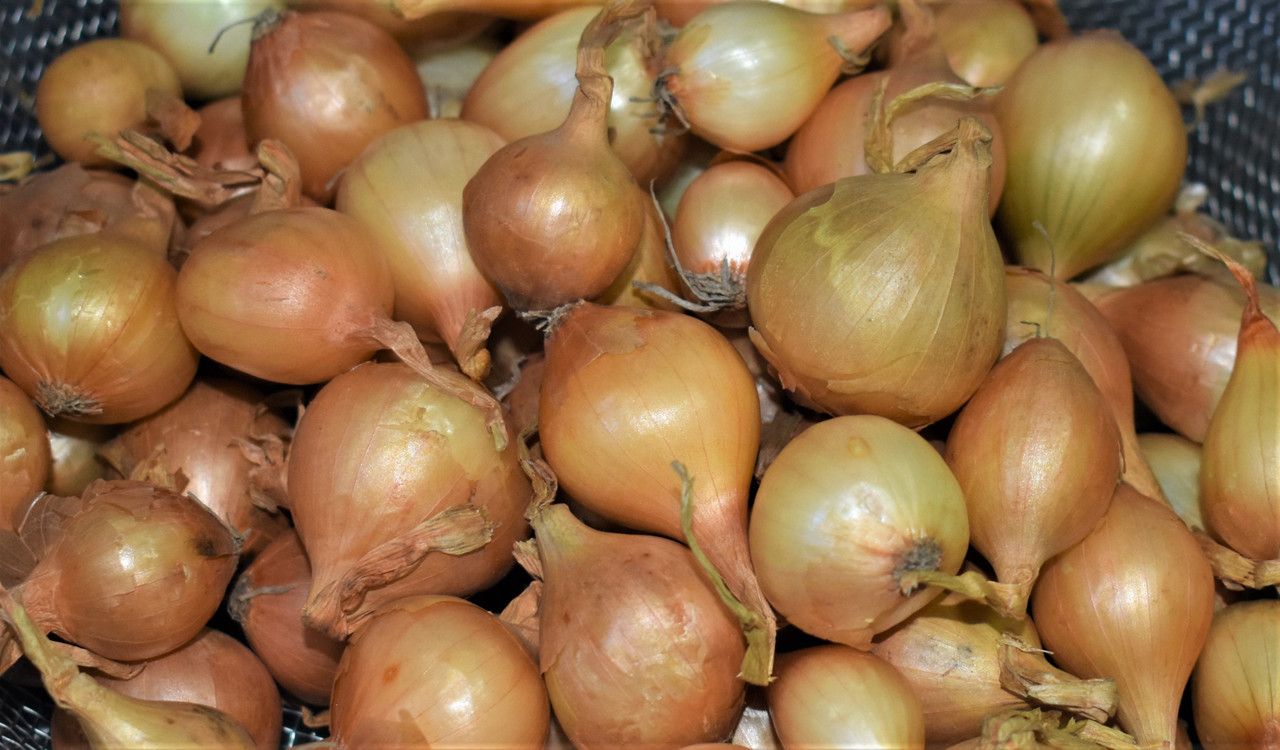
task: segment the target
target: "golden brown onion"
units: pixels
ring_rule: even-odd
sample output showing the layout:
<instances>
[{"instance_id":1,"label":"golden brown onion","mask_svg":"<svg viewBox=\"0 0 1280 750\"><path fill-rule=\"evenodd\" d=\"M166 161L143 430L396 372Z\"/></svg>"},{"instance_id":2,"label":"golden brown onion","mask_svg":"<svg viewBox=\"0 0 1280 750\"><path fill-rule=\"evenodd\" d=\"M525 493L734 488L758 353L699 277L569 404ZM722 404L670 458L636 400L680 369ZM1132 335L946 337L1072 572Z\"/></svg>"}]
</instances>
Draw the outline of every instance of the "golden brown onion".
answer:
<instances>
[{"instance_id":1,"label":"golden brown onion","mask_svg":"<svg viewBox=\"0 0 1280 750\"><path fill-rule=\"evenodd\" d=\"M44 418L29 396L10 380L0 375L0 529L16 532L33 500L43 490L52 466L51 449Z\"/></svg>"},{"instance_id":2,"label":"golden brown onion","mask_svg":"<svg viewBox=\"0 0 1280 750\"><path fill-rule=\"evenodd\" d=\"M79 497L92 481L107 477L108 465L98 454L99 448L117 434L118 430L111 426L91 425L62 418L52 418L47 421L52 462L45 489L49 494L65 497Z\"/></svg>"},{"instance_id":3,"label":"golden brown onion","mask_svg":"<svg viewBox=\"0 0 1280 750\"><path fill-rule=\"evenodd\" d=\"M1216 613L1191 679L1192 709L1197 736L1207 750L1226 750L1245 747L1270 748L1280 743L1280 672L1274 668L1280 656L1280 600L1259 600L1235 603Z\"/></svg>"}]
</instances>

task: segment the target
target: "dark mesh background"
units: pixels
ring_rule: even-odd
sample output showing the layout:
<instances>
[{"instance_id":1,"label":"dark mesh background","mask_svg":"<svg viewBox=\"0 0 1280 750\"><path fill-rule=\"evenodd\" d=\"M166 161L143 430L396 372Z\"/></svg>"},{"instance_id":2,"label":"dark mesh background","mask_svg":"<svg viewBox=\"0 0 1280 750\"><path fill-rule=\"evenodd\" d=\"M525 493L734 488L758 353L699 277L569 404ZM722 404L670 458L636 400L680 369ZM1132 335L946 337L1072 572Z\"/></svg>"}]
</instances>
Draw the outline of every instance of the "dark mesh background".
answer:
<instances>
[{"instance_id":1,"label":"dark mesh background","mask_svg":"<svg viewBox=\"0 0 1280 750\"><path fill-rule=\"evenodd\" d=\"M1114 28L1145 52L1170 85L1187 78L1205 76L1221 68L1248 74L1247 82L1209 109L1205 120L1192 135L1187 178L1209 186L1208 211L1242 238L1262 240L1268 246L1273 284L1280 280L1280 2L1253 0L1059 0L1074 29ZM40 16L28 19L29 0L0 0L0 152L23 150L47 153L30 107L30 96L45 66L61 50L93 38L116 34L117 0L47 0ZM41 690L0 679L0 750L42 750L49 747L48 720L52 705ZM286 710L282 747L289 747L321 737L303 726L298 710Z\"/></svg>"}]
</instances>

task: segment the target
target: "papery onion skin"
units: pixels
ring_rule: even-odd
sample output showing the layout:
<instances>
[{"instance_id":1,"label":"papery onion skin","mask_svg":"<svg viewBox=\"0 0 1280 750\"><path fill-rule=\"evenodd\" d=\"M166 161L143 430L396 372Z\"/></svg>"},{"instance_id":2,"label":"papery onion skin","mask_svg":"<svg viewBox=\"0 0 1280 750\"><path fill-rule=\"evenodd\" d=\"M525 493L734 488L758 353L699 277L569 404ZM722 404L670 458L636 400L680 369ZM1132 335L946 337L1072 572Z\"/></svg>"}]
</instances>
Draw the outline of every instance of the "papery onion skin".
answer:
<instances>
[{"instance_id":1,"label":"papery onion skin","mask_svg":"<svg viewBox=\"0 0 1280 750\"><path fill-rule=\"evenodd\" d=\"M464 600L441 596L417 596L388 604L352 636L338 668L330 711L332 739L340 750L416 745L426 747L483 747L540 750L547 738L550 715L547 694L536 665L520 643L495 616Z\"/></svg>"},{"instance_id":2,"label":"papery onion skin","mask_svg":"<svg viewBox=\"0 0 1280 750\"><path fill-rule=\"evenodd\" d=\"M241 723L251 734L259 750L273 750L279 747L282 721L282 706L276 685L260 660L242 643L226 633L207 627L192 640L178 649L145 662L141 672L131 679L120 679L104 676L95 677L99 683L124 695L149 700L180 701L210 706L225 712ZM72 715L56 709L52 721L53 749L70 750L89 747Z\"/></svg>"},{"instance_id":3,"label":"papery onion skin","mask_svg":"<svg viewBox=\"0 0 1280 750\"><path fill-rule=\"evenodd\" d=\"M862 54L892 23L885 5L836 15L816 14L772 2L712 4L687 23L663 53L663 70L672 71L658 82L673 100L681 122L688 121L693 133L721 148L739 152L759 151L782 143L798 129L840 74L847 61L828 40L835 36L851 56Z\"/></svg>"},{"instance_id":4,"label":"papery onion skin","mask_svg":"<svg viewBox=\"0 0 1280 750\"><path fill-rule=\"evenodd\" d=\"M766 595L782 617L810 635L863 649L870 648L871 638L924 607L939 592L930 586L903 595L898 578L909 569L934 569L953 574L959 570L968 546L969 530L962 490L940 454L918 434L881 416L861 415L832 418L814 425L792 439L764 473L752 508L749 530L752 561Z\"/></svg>"},{"instance_id":5,"label":"papery onion skin","mask_svg":"<svg viewBox=\"0 0 1280 750\"><path fill-rule=\"evenodd\" d=\"M1065 280L1113 258L1171 207L1186 168L1187 136L1179 106L1145 55L1115 32L1092 32L1045 43L1029 56L995 99L995 112L1003 132L1008 166L1006 194L996 215L997 224L1009 238L1017 261ZM1047 238L1035 225L1043 225Z\"/></svg>"},{"instance_id":6,"label":"papery onion skin","mask_svg":"<svg viewBox=\"0 0 1280 750\"><path fill-rule=\"evenodd\" d=\"M778 680L768 688L769 710L778 737L785 748L819 747L846 748L876 747L923 750L925 746L925 728L922 706L907 682L892 665L872 654L842 645L829 644L807 648L781 655L778 660Z\"/></svg>"},{"instance_id":7,"label":"papery onion skin","mask_svg":"<svg viewBox=\"0 0 1280 750\"><path fill-rule=\"evenodd\" d=\"M179 397L196 374L199 355L180 327L176 305L175 271L162 256L133 240L102 232L59 239L10 267L0 279L0 368L48 413L91 423L121 423L144 417Z\"/></svg>"},{"instance_id":8,"label":"papery onion skin","mask_svg":"<svg viewBox=\"0 0 1280 750\"><path fill-rule=\"evenodd\" d=\"M201 124L194 135L189 155L201 165L212 169L231 170L250 170L260 166L257 158L250 149L244 123L241 97L229 96L210 102L199 109L198 113L201 117Z\"/></svg>"},{"instance_id":9,"label":"papery onion skin","mask_svg":"<svg viewBox=\"0 0 1280 750\"><path fill-rule=\"evenodd\" d=\"M243 630L248 643L280 686L308 705L325 706L329 704L334 677L345 645L305 625L301 616L311 582L310 567L296 530L290 529L273 540L240 574L233 588L228 609Z\"/></svg>"},{"instance_id":10,"label":"papery onion skin","mask_svg":"<svg viewBox=\"0 0 1280 750\"><path fill-rule=\"evenodd\" d=\"M1280 674L1274 667L1280 660L1280 600L1254 600L1234 603L1217 612L1191 678L1192 713L1198 738L1208 750L1230 750L1236 748L1251 747L1269 750L1280 746Z\"/></svg>"},{"instance_id":11,"label":"papery onion skin","mask_svg":"<svg viewBox=\"0 0 1280 750\"><path fill-rule=\"evenodd\" d=\"M109 659L132 661L153 658L191 641L206 625L221 602L237 566L238 550L231 531L199 502L170 490L139 482L102 480L91 485L85 492L82 509L66 522L65 532L20 587L33 618L74 643Z\"/></svg>"},{"instance_id":12,"label":"papery onion skin","mask_svg":"<svg viewBox=\"0 0 1280 750\"><path fill-rule=\"evenodd\" d=\"M90 40L57 56L42 73L36 92L35 114L46 142L64 160L77 162L85 166L111 166L113 162L96 154L97 145L84 139L86 135L95 132L113 138L119 130L140 125L146 118L146 91L155 89L175 98L182 98L183 92L177 73L160 52L140 42L117 38Z\"/></svg>"},{"instance_id":13,"label":"papery onion skin","mask_svg":"<svg viewBox=\"0 0 1280 750\"><path fill-rule=\"evenodd\" d=\"M1214 610L1214 574L1202 550L1186 526L1167 505L1143 496L1123 483L1117 486L1109 511L1086 539L1045 564L1033 593L1031 612L1043 642L1059 666L1082 678L1110 677L1116 681L1119 703L1116 716L1120 726L1141 745L1175 746L1179 705L1184 689L1207 635Z\"/></svg>"},{"instance_id":14,"label":"papery onion skin","mask_svg":"<svg viewBox=\"0 0 1280 750\"><path fill-rule=\"evenodd\" d=\"M324 11L301 13L286 10L277 25L256 26L242 89L245 127L251 147L268 138L282 141L297 159L302 175L302 191L323 205L333 200L336 176L378 136L398 126L429 117L425 91L411 59L388 32L369 21L347 13Z\"/></svg>"},{"instance_id":15,"label":"papery onion skin","mask_svg":"<svg viewBox=\"0 0 1280 750\"><path fill-rule=\"evenodd\" d=\"M182 326L196 347L212 359L254 376L279 383L297 385L324 382L371 357L381 346L364 332L380 317L388 318L393 311L394 290L385 259L374 251L370 232L358 220L329 209L313 207L281 209L254 214L220 228L196 244L177 277L177 307Z\"/></svg>"},{"instance_id":16,"label":"papery onion skin","mask_svg":"<svg viewBox=\"0 0 1280 750\"><path fill-rule=\"evenodd\" d=\"M43 416L27 394L10 380L0 375L0 529L16 532L31 503L43 489L49 475L52 463L51 449Z\"/></svg>"},{"instance_id":17,"label":"papery onion skin","mask_svg":"<svg viewBox=\"0 0 1280 750\"><path fill-rule=\"evenodd\" d=\"M403 577L369 588L352 618L357 620L394 598L419 594L471 595L497 583L513 566L512 544L530 534L522 515L533 494L529 481L520 468L514 438L501 453L496 451L482 410L428 384L410 368L398 363L369 363L329 380L309 405L296 430L288 461L288 487L294 523L311 563L313 582L305 616L309 624L338 638L345 629L319 617L327 598L362 557L388 544L436 514L458 504L478 508L495 527L492 540L481 549L459 556L431 552L417 565L401 562ZM464 380L463 376L449 373L451 379Z\"/></svg>"}]
</instances>

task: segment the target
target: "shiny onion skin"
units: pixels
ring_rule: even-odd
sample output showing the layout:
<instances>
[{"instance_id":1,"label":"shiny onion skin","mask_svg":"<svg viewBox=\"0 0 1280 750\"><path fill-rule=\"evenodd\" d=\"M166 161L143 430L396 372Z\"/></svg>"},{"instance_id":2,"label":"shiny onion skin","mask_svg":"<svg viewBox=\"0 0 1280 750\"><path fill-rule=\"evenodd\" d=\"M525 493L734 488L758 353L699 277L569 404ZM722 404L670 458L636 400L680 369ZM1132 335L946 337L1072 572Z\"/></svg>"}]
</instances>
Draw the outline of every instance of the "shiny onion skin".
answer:
<instances>
[{"instance_id":1,"label":"shiny onion skin","mask_svg":"<svg viewBox=\"0 0 1280 750\"><path fill-rule=\"evenodd\" d=\"M323 205L331 202L340 172L378 136L398 126L429 117L425 91L411 59L387 31L358 16L334 11L288 12L260 17L255 27L241 94L246 132L252 147L267 138L282 141L297 159L301 169L303 192Z\"/></svg>"},{"instance_id":2,"label":"shiny onion skin","mask_svg":"<svg viewBox=\"0 0 1280 750\"><path fill-rule=\"evenodd\" d=\"M486 160L506 142L487 127L457 119L439 119L401 126L377 138L347 169L336 198L336 209L361 221L368 228L391 271L395 293L394 319L409 322L422 340L446 342L466 374L481 378L489 367L489 354L483 349L487 334L477 343L467 320L503 303L496 286L479 271L469 252L462 221L462 193L467 183Z\"/></svg>"},{"instance_id":3,"label":"shiny onion skin","mask_svg":"<svg viewBox=\"0 0 1280 750\"><path fill-rule=\"evenodd\" d=\"M230 594L228 612L241 626L248 644L278 684L291 695L309 705L325 706L329 704L333 682L345 644L306 626L301 615L312 580L309 562L296 531L290 529L274 539L238 576Z\"/></svg>"},{"instance_id":4,"label":"shiny onion skin","mask_svg":"<svg viewBox=\"0 0 1280 750\"><path fill-rule=\"evenodd\" d=\"M0 375L0 530L16 532L32 502L43 489L50 473L52 462L51 446L44 418L29 396L10 380Z\"/></svg>"},{"instance_id":5,"label":"shiny onion skin","mask_svg":"<svg viewBox=\"0 0 1280 750\"><path fill-rule=\"evenodd\" d=\"M154 414L131 424L100 450L122 477L129 477L137 469L161 469L177 481L180 476L184 483L177 489L194 496L245 538L241 554L247 560L289 526L288 518L275 509L276 502L283 501L284 450L292 431L291 426L263 405L264 396L249 384L227 378L198 377L183 396Z\"/></svg>"},{"instance_id":6,"label":"shiny onion skin","mask_svg":"<svg viewBox=\"0 0 1280 750\"><path fill-rule=\"evenodd\" d=\"M1139 745L1175 746L1179 705L1184 689L1207 635L1214 610L1214 572L1190 531L1170 508L1119 483L1107 514L1089 536L1045 565L1032 595L1031 613L1044 644L1060 667L1082 678L1109 677L1115 680L1119 698L1117 717L1120 728L1132 735Z\"/></svg>"},{"instance_id":7,"label":"shiny onion skin","mask_svg":"<svg viewBox=\"0 0 1280 750\"><path fill-rule=\"evenodd\" d=\"M468 601L444 596L413 596L387 604L353 635L340 663L330 708L331 739L338 750L378 749L391 747L474 748L488 747L515 750L541 750L549 732L550 713L547 695L537 667L517 638L493 615Z\"/></svg>"},{"instance_id":8,"label":"shiny onion skin","mask_svg":"<svg viewBox=\"0 0 1280 750\"><path fill-rule=\"evenodd\" d=\"M168 653L144 662L140 673L129 679L95 676L99 683L126 696L148 700L179 701L209 706L221 710L240 722L251 734L259 750L275 750L279 747L282 721L282 706L277 686L263 664L248 647L224 632L207 627L190 642ZM53 750L78 750L90 747L73 716L64 710L55 709L51 726Z\"/></svg>"},{"instance_id":9,"label":"shiny onion skin","mask_svg":"<svg viewBox=\"0 0 1280 750\"><path fill-rule=\"evenodd\" d=\"M1234 603L1216 613L1191 679L1192 710L1197 737L1207 750L1232 750L1245 747L1270 749L1280 746L1280 672L1274 667L1280 659L1280 600L1254 600Z\"/></svg>"},{"instance_id":10,"label":"shiny onion skin","mask_svg":"<svg viewBox=\"0 0 1280 750\"><path fill-rule=\"evenodd\" d=\"M68 640L106 658L129 661L154 658L188 642L202 630L218 608L237 566L238 550L230 529L197 501L173 491L140 482L102 480L87 488L77 513L62 522L65 530L18 589L33 619Z\"/></svg>"},{"instance_id":11,"label":"shiny onion skin","mask_svg":"<svg viewBox=\"0 0 1280 750\"><path fill-rule=\"evenodd\" d=\"M892 665L873 654L843 645L829 644L806 648L778 656L778 680L768 688L769 713L783 748L893 748L903 750L924 750L926 735L922 708L910 685Z\"/></svg>"},{"instance_id":12,"label":"shiny onion skin","mask_svg":"<svg viewBox=\"0 0 1280 750\"><path fill-rule=\"evenodd\" d=\"M688 744L721 740L730 735L742 710L746 683L737 675L746 649L738 621L722 601L690 550L675 541L648 535L599 532L580 522L563 503L544 507L533 519L544 585L539 607L540 663L554 713L571 743L582 749L637 747L674 750Z\"/></svg>"},{"instance_id":13,"label":"shiny onion skin","mask_svg":"<svg viewBox=\"0 0 1280 750\"><path fill-rule=\"evenodd\" d=\"M1017 0L955 0L942 4L935 12L939 40L952 70L961 78L973 86L986 87L1004 85L1018 68L1023 60L1036 49L1038 42L1035 26L1031 16Z\"/></svg>"},{"instance_id":14,"label":"shiny onion skin","mask_svg":"<svg viewBox=\"0 0 1280 750\"><path fill-rule=\"evenodd\" d=\"M84 139L86 135L94 132L111 137L122 129L140 126L147 117L146 104L147 90L154 89L174 98L182 98L183 92L177 73L160 52L138 41L116 38L90 40L57 56L42 73L36 92L35 114L45 140L62 159L86 166L112 166L112 161L96 154L97 145Z\"/></svg>"},{"instance_id":15,"label":"shiny onion skin","mask_svg":"<svg viewBox=\"0 0 1280 750\"><path fill-rule=\"evenodd\" d=\"M568 113L578 84L575 75L576 50L583 30L600 9L594 5L562 11L534 25L504 47L474 82L464 101L460 117L490 127L509 142L555 129ZM652 29L628 29L605 49L604 65L614 82L607 121L612 134L611 147L641 185L646 187L651 179L663 183L682 158L688 137L680 132L652 133L657 106L650 100L656 64Z\"/></svg>"},{"instance_id":16,"label":"shiny onion skin","mask_svg":"<svg viewBox=\"0 0 1280 750\"><path fill-rule=\"evenodd\" d=\"M530 534L522 515L532 497L532 487L519 465L515 440L497 452L482 410L431 385L404 364L370 362L330 380L308 406L295 433L288 464L290 511L312 567L313 583L303 615L309 625L340 639L380 605L399 597L420 594L469 595L492 586L513 567L512 544ZM461 555L438 552L410 556L424 522L457 505L479 513L492 528L492 540L479 549ZM463 376L448 372L449 379L464 380Z\"/></svg>"},{"instance_id":17,"label":"shiny onion skin","mask_svg":"<svg viewBox=\"0 0 1280 750\"><path fill-rule=\"evenodd\" d=\"M874 413L919 428L955 412L972 394L1000 354L1006 311L1003 258L987 217L990 133L974 118L964 118L958 128L956 145L912 173L885 173L846 178L800 196L775 215L759 237L748 272L747 300L752 322L751 339L777 373L783 386L802 401L830 414Z\"/></svg>"},{"instance_id":18,"label":"shiny onion skin","mask_svg":"<svg viewBox=\"0 0 1280 750\"><path fill-rule=\"evenodd\" d=\"M629 528L684 540L681 518L682 481L671 462L682 462L693 479L692 533L735 596L766 620L773 618L751 569L746 541L747 506L760 434L760 416L754 378L732 344L712 326L686 314L582 303L568 309L548 334L539 409L539 438L546 459L563 489L588 510Z\"/></svg>"},{"instance_id":19,"label":"shiny onion skin","mask_svg":"<svg viewBox=\"0 0 1280 750\"><path fill-rule=\"evenodd\" d=\"M818 14L771 2L712 4L685 24L664 52L661 69L668 72L657 80L656 92L672 111L670 117L689 126L694 134L723 149L740 152L759 151L782 143L798 129L853 58L865 53L891 24L890 12L884 5L841 14ZM833 36L843 48L842 53L829 41Z\"/></svg>"},{"instance_id":20,"label":"shiny onion skin","mask_svg":"<svg viewBox=\"0 0 1280 750\"><path fill-rule=\"evenodd\" d=\"M967 506L971 545L993 566L998 582L1010 588L1009 604L1014 616L1024 616L1032 587L1044 562L1080 542L1102 518L1110 504L1121 470L1121 441L1113 410L1083 365L1061 342L1052 338L1034 338L1021 344L993 367L986 379L956 417L947 439L945 457L963 491Z\"/></svg>"},{"instance_id":21,"label":"shiny onion skin","mask_svg":"<svg viewBox=\"0 0 1280 750\"><path fill-rule=\"evenodd\" d=\"M879 416L861 415L832 418L814 425L790 440L764 473L751 510L750 543L752 561L764 591L782 618L811 635L866 650L875 634L888 629L928 604L939 592L930 586L903 594L900 574L915 569L957 573L968 547L969 530L962 490L940 454L917 433Z\"/></svg>"},{"instance_id":22,"label":"shiny onion skin","mask_svg":"<svg viewBox=\"0 0 1280 750\"><path fill-rule=\"evenodd\" d=\"M200 355L182 332L176 305L175 271L161 255L133 240L101 232L58 239L10 267L0 279L0 368L48 413L91 423L122 423L144 417L179 397L195 375Z\"/></svg>"},{"instance_id":23,"label":"shiny onion skin","mask_svg":"<svg viewBox=\"0 0 1280 750\"><path fill-rule=\"evenodd\" d=\"M1114 32L1101 31L1049 41L1028 56L994 101L995 111L1004 135L1007 164L1006 192L996 216L997 226L1007 235L1017 262L1067 280L1114 257L1171 208L1186 167L1187 133L1178 104L1144 54ZM1038 221L1045 228L1047 239L1035 225Z\"/></svg>"}]
</instances>

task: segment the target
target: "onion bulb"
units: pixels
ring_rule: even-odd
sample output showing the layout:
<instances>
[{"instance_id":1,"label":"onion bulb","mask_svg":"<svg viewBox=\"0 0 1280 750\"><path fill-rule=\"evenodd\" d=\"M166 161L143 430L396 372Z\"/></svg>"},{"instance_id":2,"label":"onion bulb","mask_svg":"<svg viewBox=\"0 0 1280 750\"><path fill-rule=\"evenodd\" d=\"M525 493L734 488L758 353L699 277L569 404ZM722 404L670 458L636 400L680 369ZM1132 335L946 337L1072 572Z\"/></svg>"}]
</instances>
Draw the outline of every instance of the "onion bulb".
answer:
<instances>
[{"instance_id":1,"label":"onion bulb","mask_svg":"<svg viewBox=\"0 0 1280 750\"><path fill-rule=\"evenodd\" d=\"M216 170L236 170L249 171L260 166L257 157L250 149L244 123L242 102L240 96L230 96L208 103L199 109L200 125L193 136L193 141L188 153L199 165Z\"/></svg>"},{"instance_id":2,"label":"onion bulb","mask_svg":"<svg viewBox=\"0 0 1280 750\"><path fill-rule=\"evenodd\" d=\"M1173 433L1144 433L1137 436L1145 459L1158 481L1169 504L1192 530L1203 530L1205 526L1202 517L1200 502L1201 445Z\"/></svg>"},{"instance_id":3,"label":"onion bulb","mask_svg":"<svg viewBox=\"0 0 1280 750\"><path fill-rule=\"evenodd\" d=\"M783 386L822 411L833 414L874 413L917 428L953 413L972 394L1000 354L1006 310L1003 260L987 216L991 134L975 119L967 117L960 122L950 152L935 156L913 173L888 173L851 177L801 195L776 214L758 239L748 272L747 300L752 322L751 339L777 372Z\"/></svg>"},{"instance_id":4,"label":"onion bulb","mask_svg":"<svg viewBox=\"0 0 1280 750\"><path fill-rule=\"evenodd\" d=\"M52 463L51 448L43 416L27 394L10 380L0 375L0 529L16 532L32 502L43 489L49 475Z\"/></svg>"},{"instance_id":5,"label":"onion bulb","mask_svg":"<svg viewBox=\"0 0 1280 750\"><path fill-rule=\"evenodd\" d=\"M515 443L496 451L483 410L428 382L410 368L398 363L369 363L329 380L309 405L296 430L288 462L289 509L311 565L313 580L303 615L309 625L340 640L382 604L399 597L420 594L469 595L492 586L513 567L512 544L529 533L523 516L533 489L519 465ZM441 372L441 377L470 384L462 375Z\"/></svg>"},{"instance_id":6,"label":"onion bulb","mask_svg":"<svg viewBox=\"0 0 1280 750\"><path fill-rule=\"evenodd\" d=\"M540 750L547 738L550 715L547 693L534 662L514 635L508 632L496 616L465 600L442 596L418 596L401 599L378 610L366 624L353 635L339 665L330 712L331 739L338 750L397 747L481 747Z\"/></svg>"},{"instance_id":7,"label":"onion bulb","mask_svg":"<svg viewBox=\"0 0 1280 750\"><path fill-rule=\"evenodd\" d=\"M42 73L36 92L35 114L45 140L60 158L86 166L110 166L112 162L96 153L97 146L84 138L91 132L112 138L121 130L138 127L147 119L147 92L153 90L178 100L184 95L181 84L173 67L160 52L142 42L118 38L92 39L59 54Z\"/></svg>"},{"instance_id":8,"label":"onion bulb","mask_svg":"<svg viewBox=\"0 0 1280 750\"><path fill-rule=\"evenodd\" d=\"M92 425L59 418L48 419L48 435L52 460L45 490L52 495L66 497L79 497L91 482L107 477L108 465L98 454L99 448L117 434L117 430L111 426Z\"/></svg>"},{"instance_id":9,"label":"onion bulb","mask_svg":"<svg viewBox=\"0 0 1280 750\"><path fill-rule=\"evenodd\" d=\"M302 192L324 205L331 201L340 172L378 136L398 126L428 117L425 91L411 59L388 32L362 17L331 11L273 13L266 10L255 23L241 95L247 136L254 147L264 139L280 140L295 155L302 172Z\"/></svg>"},{"instance_id":10,"label":"onion bulb","mask_svg":"<svg viewBox=\"0 0 1280 750\"><path fill-rule=\"evenodd\" d=\"M742 708L746 684L737 674L746 649L737 621L724 604L688 548L668 539L646 535L605 533L587 527L563 504L551 504L536 511L532 521L543 571L543 592L539 606L541 667L554 712L570 741L577 747L627 747L674 748L722 739L732 732Z\"/></svg>"},{"instance_id":11,"label":"onion bulb","mask_svg":"<svg viewBox=\"0 0 1280 750\"><path fill-rule=\"evenodd\" d=\"M1206 642L1199 656L1191 681L1192 708L1197 736L1207 750L1224 750L1243 747L1272 748L1280 744L1280 672L1274 668L1280 657L1280 600L1258 600L1235 603L1216 613Z\"/></svg>"},{"instance_id":12,"label":"onion bulb","mask_svg":"<svg viewBox=\"0 0 1280 750\"><path fill-rule=\"evenodd\" d=\"M493 24L493 18L481 13L442 10L423 17L409 20L393 9L393 3L382 0L285 0L291 9L310 12L323 10L338 11L359 16L373 22L389 32L405 48L412 53L425 49L431 49L454 45L471 38Z\"/></svg>"},{"instance_id":13,"label":"onion bulb","mask_svg":"<svg viewBox=\"0 0 1280 750\"><path fill-rule=\"evenodd\" d=\"M691 129L694 134L725 150L743 152L759 151L782 143L798 129L842 72L860 70L859 60L891 24L890 12L884 5L838 14L818 14L770 2L736 2L710 5L684 25L663 52L662 71L655 85L656 96L671 111L668 115Z\"/></svg>"},{"instance_id":14,"label":"onion bulb","mask_svg":"<svg viewBox=\"0 0 1280 750\"><path fill-rule=\"evenodd\" d=\"M751 509L750 542L752 562L766 595L781 616L808 634L865 650L875 634L888 629L928 604L940 591L932 586L904 592L901 575L912 570L935 570L952 575L958 571L968 548L969 530L962 490L939 452L917 433L879 416L861 415L838 417L820 422L793 438L766 469Z\"/></svg>"},{"instance_id":15,"label":"onion bulb","mask_svg":"<svg viewBox=\"0 0 1280 750\"><path fill-rule=\"evenodd\" d=\"M181 330L176 303L175 274L165 258L139 243L107 232L62 238L17 262L0 277L0 368L48 413L93 423L122 423L153 413L181 395L195 375L199 354Z\"/></svg>"},{"instance_id":16,"label":"onion bulb","mask_svg":"<svg viewBox=\"0 0 1280 750\"><path fill-rule=\"evenodd\" d=\"M1171 208L1186 167L1187 137L1179 106L1145 55L1115 32L1100 31L1049 41L1030 54L995 99L995 111L1004 135L1008 170L1005 195L996 217L1019 263L1067 280L1111 259Z\"/></svg>"},{"instance_id":17,"label":"onion bulb","mask_svg":"<svg viewBox=\"0 0 1280 750\"><path fill-rule=\"evenodd\" d=\"M910 685L893 666L873 654L842 645L829 644L805 648L779 656L777 681L768 688L769 708L774 727L784 748L818 747L847 748L879 747L922 750L925 746L925 728L922 708Z\"/></svg>"},{"instance_id":18,"label":"onion bulb","mask_svg":"<svg viewBox=\"0 0 1280 750\"><path fill-rule=\"evenodd\" d=\"M1034 22L1022 3L1017 0L954 0L938 4L934 11L939 42L945 51L948 64L957 75L971 85L981 87L1005 85L1027 56L1035 50L1039 42Z\"/></svg>"},{"instance_id":19,"label":"onion bulb","mask_svg":"<svg viewBox=\"0 0 1280 750\"><path fill-rule=\"evenodd\" d=\"M1031 611L1043 641L1060 667L1083 678L1108 677L1115 679L1119 698L1117 723L1141 745L1175 747L1179 706L1186 683L1206 638L1214 610L1214 572L1190 531L1168 506L1143 496L1123 483L1118 485L1108 513L1083 541L1045 564L1033 593Z\"/></svg>"}]
</instances>

